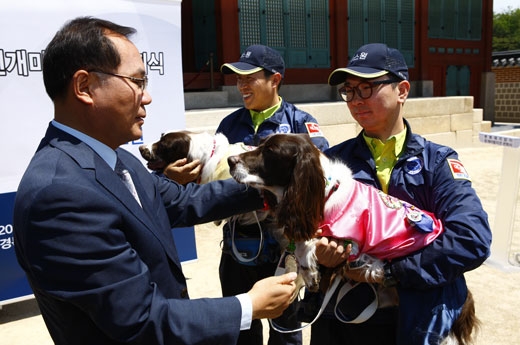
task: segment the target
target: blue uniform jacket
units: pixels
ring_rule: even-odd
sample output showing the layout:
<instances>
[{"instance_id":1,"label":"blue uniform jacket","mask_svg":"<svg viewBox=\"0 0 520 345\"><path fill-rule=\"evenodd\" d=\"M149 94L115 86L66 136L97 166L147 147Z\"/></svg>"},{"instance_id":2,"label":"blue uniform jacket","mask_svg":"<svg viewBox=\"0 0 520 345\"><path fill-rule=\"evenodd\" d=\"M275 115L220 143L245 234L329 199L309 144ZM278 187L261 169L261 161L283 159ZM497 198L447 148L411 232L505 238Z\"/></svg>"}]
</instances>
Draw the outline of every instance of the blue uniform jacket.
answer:
<instances>
[{"instance_id":1,"label":"blue uniform jacket","mask_svg":"<svg viewBox=\"0 0 520 345\"><path fill-rule=\"evenodd\" d=\"M230 143L244 142L247 145L258 146L260 140L274 133L308 133L316 146L322 151L328 148L329 145L327 140L323 135L315 118L306 112L302 111L292 104L282 100L280 108L269 118L264 121L255 133L249 109L242 107L224 118L217 129L217 133L223 133L228 139Z\"/></svg>"},{"instance_id":2,"label":"blue uniform jacket","mask_svg":"<svg viewBox=\"0 0 520 345\"><path fill-rule=\"evenodd\" d=\"M394 276L399 280L398 289L400 300L400 330L398 338L400 344L423 344L434 343L435 334L445 335L466 298L467 290L463 273L476 268L483 263L490 254L491 234L486 213L464 169L453 171L457 166L457 162L448 163L448 159L458 160L458 154L451 148L433 143L412 132L406 119L407 133L404 152L391 172L387 193L433 213L444 223L445 231L432 244L414 254L391 261L391 269ZM361 132L356 138L346 141L331 148L324 153L331 157L336 157L346 162L353 172L353 177L357 180L381 189L376 173L375 162ZM420 332L427 332L430 336L421 336Z\"/></svg>"},{"instance_id":3,"label":"blue uniform jacket","mask_svg":"<svg viewBox=\"0 0 520 345\"><path fill-rule=\"evenodd\" d=\"M270 117L260 124L256 132L252 122L250 111L243 107L226 116L221 122L216 132L224 134L228 139L231 144L243 142L247 145L258 146L261 140L272 134L279 133L308 133L316 146L323 151L329 147L327 139L323 136L316 119L309 114L299 109L292 104L282 100L280 108ZM265 247L268 252L279 253L278 243L268 241L269 245ZM252 236L257 236L257 230L252 234L243 227L242 230ZM278 257L270 257L267 261L277 262ZM228 225L227 223L223 230L227 231ZM268 232L263 236L269 236ZM261 260L260 263L265 263ZM270 248L275 250L268 250Z\"/></svg>"},{"instance_id":4,"label":"blue uniform jacket","mask_svg":"<svg viewBox=\"0 0 520 345\"><path fill-rule=\"evenodd\" d=\"M15 249L19 263L25 271L51 336L56 344L233 344L238 338L241 319L241 307L237 298L188 300L187 286L171 233L171 227L192 225L260 208L263 202L256 192L230 179L202 185L190 184L183 186L149 173L140 161L130 153L121 149L117 150L118 155L131 174L142 204L142 209L110 166L86 144L51 125L41 143L21 181L16 197L14 209Z\"/></svg>"}]
</instances>

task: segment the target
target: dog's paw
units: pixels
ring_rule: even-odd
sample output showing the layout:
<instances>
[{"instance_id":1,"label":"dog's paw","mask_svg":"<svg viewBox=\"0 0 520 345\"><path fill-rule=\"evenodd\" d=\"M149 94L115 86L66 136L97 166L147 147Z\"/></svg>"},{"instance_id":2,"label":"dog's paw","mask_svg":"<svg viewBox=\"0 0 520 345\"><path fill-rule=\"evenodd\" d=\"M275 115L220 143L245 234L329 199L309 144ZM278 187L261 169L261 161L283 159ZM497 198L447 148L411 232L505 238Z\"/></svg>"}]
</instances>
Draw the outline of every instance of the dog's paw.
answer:
<instances>
[{"instance_id":1,"label":"dog's paw","mask_svg":"<svg viewBox=\"0 0 520 345\"><path fill-rule=\"evenodd\" d=\"M317 260L315 254L315 241L313 240L302 242L296 242L295 255L298 262L299 270L305 282L306 288L312 292L315 292L319 290L320 277Z\"/></svg>"},{"instance_id":2,"label":"dog's paw","mask_svg":"<svg viewBox=\"0 0 520 345\"><path fill-rule=\"evenodd\" d=\"M320 287L320 283L319 272L318 270L314 271L312 271L309 269L302 269L302 275L304 282L305 280L305 285L309 291L313 292L317 292L318 291Z\"/></svg>"},{"instance_id":3,"label":"dog's paw","mask_svg":"<svg viewBox=\"0 0 520 345\"><path fill-rule=\"evenodd\" d=\"M344 266L343 274L345 277L356 281L372 283L381 283L384 278L384 265L382 261L369 255L363 254L357 260L352 262Z\"/></svg>"}]
</instances>

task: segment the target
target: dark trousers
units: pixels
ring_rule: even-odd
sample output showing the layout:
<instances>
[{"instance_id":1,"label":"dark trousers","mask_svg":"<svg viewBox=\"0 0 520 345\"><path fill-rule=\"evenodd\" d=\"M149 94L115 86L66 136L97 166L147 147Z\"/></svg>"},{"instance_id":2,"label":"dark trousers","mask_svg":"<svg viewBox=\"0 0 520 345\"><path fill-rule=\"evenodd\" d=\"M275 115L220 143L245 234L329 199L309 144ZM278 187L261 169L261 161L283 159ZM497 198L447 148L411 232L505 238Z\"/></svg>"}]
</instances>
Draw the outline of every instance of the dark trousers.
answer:
<instances>
[{"instance_id":1,"label":"dark trousers","mask_svg":"<svg viewBox=\"0 0 520 345\"><path fill-rule=\"evenodd\" d=\"M345 324L333 317L328 318L324 317L320 317L311 327L311 338L310 345L352 345L356 344L371 345L396 345L397 318L398 316L397 308L386 308L384 309L379 309L370 320L359 324Z\"/></svg>"},{"instance_id":2,"label":"dark trousers","mask_svg":"<svg viewBox=\"0 0 520 345\"><path fill-rule=\"evenodd\" d=\"M266 263L255 266L249 266L238 263L230 254L222 253L219 270L222 293L224 297L248 292L257 281L274 275L276 269L277 263ZM236 345L263 345L263 329L261 320L253 320L250 330L241 331ZM270 327L268 345L283 345L287 344L294 345L302 345L302 332L284 333L279 333Z\"/></svg>"}]
</instances>

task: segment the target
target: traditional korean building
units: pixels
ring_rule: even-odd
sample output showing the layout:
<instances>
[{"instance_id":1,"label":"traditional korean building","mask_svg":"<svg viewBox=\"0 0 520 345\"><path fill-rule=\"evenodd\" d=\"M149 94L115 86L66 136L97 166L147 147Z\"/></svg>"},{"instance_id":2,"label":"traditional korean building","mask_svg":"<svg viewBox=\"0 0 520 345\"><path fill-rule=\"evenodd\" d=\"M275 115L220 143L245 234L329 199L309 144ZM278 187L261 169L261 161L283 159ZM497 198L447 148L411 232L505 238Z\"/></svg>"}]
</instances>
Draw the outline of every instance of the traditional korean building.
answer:
<instances>
[{"instance_id":1,"label":"traditional korean building","mask_svg":"<svg viewBox=\"0 0 520 345\"><path fill-rule=\"evenodd\" d=\"M310 101L335 100L336 93L326 89L328 75L336 68L345 66L352 55L363 44L381 42L400 50L408 63L412 85L412 96L474 96L475 107L486 108L485 101L489 92L489 76L492 64L492 34L493 4L490 0L275 0L182 0L183 67L185 92L219 90L235 87L235 76L221 74L219 69L223 62L236 61L247 46L260 43L271 46L282 53L286 62L286 75L283 88L306 87L316 90L313 97L308 98L308 93L303 92Z\"/></svg>"}]
</instances>

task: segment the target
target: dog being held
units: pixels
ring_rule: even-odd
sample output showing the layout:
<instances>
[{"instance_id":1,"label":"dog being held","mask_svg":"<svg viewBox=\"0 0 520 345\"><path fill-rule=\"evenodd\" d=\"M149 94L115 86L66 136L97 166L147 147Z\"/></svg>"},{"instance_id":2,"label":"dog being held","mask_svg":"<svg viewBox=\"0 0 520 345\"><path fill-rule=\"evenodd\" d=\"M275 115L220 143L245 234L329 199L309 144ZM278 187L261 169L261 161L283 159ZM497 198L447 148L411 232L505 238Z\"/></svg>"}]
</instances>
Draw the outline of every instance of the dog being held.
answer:
<instances>
[{"instance_id":1,"label":"dog being held","mask_svg":"<svg viewBox=\"0 0 520 345\"><path fill-rule=\"evenodd\" d=\"M184 130L170 131L162 134L159 140L153 143L144 144L139 147L140 153L147 162L148 169L161 173L165 169L167 165L183 158L187 158L188 163L194 160L199 160L202 166L200 175L196 182L202 184L217 180L221 180L231 178L227 158L232 155L252 150L253 148L242 143L230 144L227 138L224 134L220 133L213 135L206 132L194 132ZM228 220L244 226L259 223L266 220L270 214L268 210L258 210L253 212L237 215ZM273 238L280 243L280 248L285 248L287 244L287 240L283 235L283 230L264 222L263 225Z\"/></svg>"},{"instance_id":2,"label":"dog being held","mask_svg":"<svg viewBox=\"0 0 520 345\"><path fill-rule=\"evenodd\" d=\"M289 240L296 242L294 254L307 288L312 291L318 290L320 275L315 254L316 230L321 229L322 235L350 242L352 249L346 265L336 271L337 275L349 269L364 270L363 275L367 281L382 282L384 275L383 260L389 260L417 251L430 243L443 232L443 225L433 214L419 209L410 204L388 195L377 189L354 180L350 169L339 161L330 159L318 150L307 135L295 134L276 134L268 137L254 150L242 153L228 158L231 174L237 181L275 195L277 203L270 206L277 222ZM472 331L478 324L470 291L461 312L445 342L454 341L464 345L470 343Z\"/></svg>"},{"instance_id":3,"label":"dog being held","mask_svg":"<svg viewBox=\"0 0 520 345\"><path fill-rule=\"evenodd\" d=\"M224 135L220 133L213 135L206 132L194 132L183 130L177 131L169 131L162 134L159 140L153 143L144 144L139 147L140 154L147 162L148 169L161 173L170 164L180 159L187 158L188 163L194 160L200 160L202 167L200 175L196 182L202 184L212 181L226 179L231 177L227 163L228 156L246 151L250 148L241 143L233 144L229 144L228 140Z\"/></svg>"}]
</instances>

